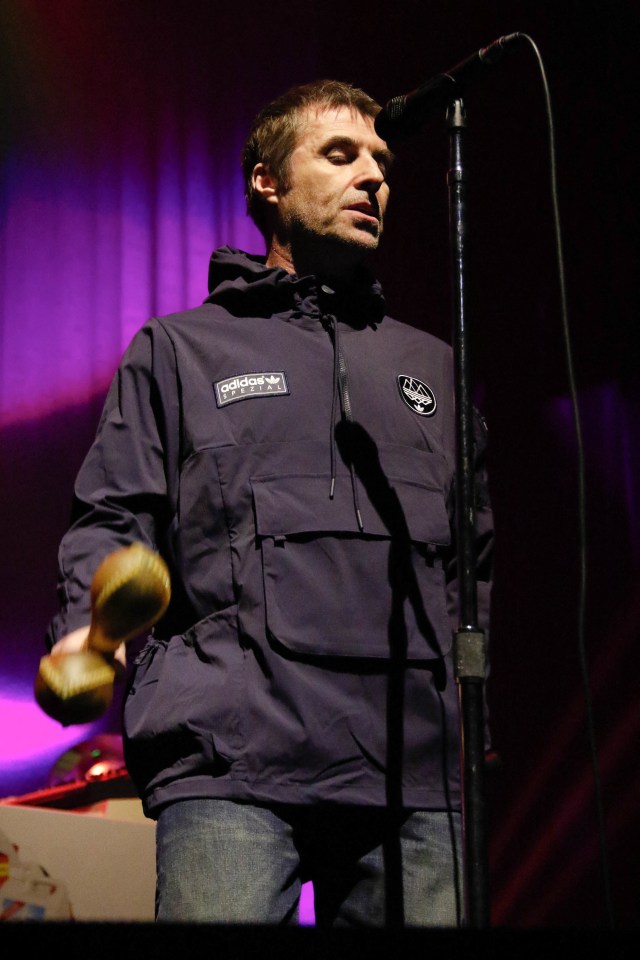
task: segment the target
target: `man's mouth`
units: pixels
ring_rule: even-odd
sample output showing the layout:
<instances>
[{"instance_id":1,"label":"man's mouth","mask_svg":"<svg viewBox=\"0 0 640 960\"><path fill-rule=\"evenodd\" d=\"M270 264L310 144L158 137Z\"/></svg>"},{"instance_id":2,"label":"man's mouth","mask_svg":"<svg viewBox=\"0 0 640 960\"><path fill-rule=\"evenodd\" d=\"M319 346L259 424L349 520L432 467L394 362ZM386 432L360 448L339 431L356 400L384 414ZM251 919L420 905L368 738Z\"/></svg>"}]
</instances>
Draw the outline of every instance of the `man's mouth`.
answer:
<instances>
[{"instance_id":1,"label":"man's mouth","mask_svg":"<svg viewBox=\"0 0 640 960\"><path fill-rule=\"evenodd\" d=\"M379 218L379 213L378 208L369 202L365 201L350 204L346 209L358 213L371 220L378 222Z\"/></svg>"}]
</instances>

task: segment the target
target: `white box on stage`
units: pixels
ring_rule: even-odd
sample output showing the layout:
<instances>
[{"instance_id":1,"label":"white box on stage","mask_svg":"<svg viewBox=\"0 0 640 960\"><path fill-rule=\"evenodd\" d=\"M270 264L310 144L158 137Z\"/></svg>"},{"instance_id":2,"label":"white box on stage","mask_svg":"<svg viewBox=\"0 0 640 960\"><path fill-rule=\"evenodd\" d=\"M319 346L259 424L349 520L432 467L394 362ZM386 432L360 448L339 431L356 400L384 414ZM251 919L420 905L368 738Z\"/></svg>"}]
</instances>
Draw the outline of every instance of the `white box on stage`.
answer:
<instances>
[{"instance_id":1,"label":"white box on stage","mask_svg":"<svg viewBox=\"0 0 640 960\"><path fill-rule=\"evenodd\" d=\"M19 911L20 898L10 888L11 874L23 884L43 887L41 878L47 876L61 889L66 888L71 915L69 919L95 921L152 921L154 917L155 877L155 823L142 815L138 800L107 800L84 813L17 805L0 805L0 831L16 849L13 863L5 856L0 871L0 905L4 904L8 919L19 919L9 914ZM24 919L49 918L42 895L33 894L33 906Z\"/></svg>"}]
</instances>

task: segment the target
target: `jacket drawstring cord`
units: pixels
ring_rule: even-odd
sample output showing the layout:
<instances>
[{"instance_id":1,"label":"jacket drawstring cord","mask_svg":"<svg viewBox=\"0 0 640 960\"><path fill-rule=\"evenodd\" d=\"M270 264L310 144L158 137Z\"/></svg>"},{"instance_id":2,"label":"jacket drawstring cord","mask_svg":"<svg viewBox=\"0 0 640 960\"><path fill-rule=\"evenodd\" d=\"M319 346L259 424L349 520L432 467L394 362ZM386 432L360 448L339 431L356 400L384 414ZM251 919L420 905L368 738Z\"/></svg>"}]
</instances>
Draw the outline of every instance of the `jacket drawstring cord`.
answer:
<instances>
[{"instance_id":1,"label":"jacket drawstring cord","mask_svg":"<svg viewBox=\"0 0 640 960\"><path fill-rule=\"evenodd\" d=\"M334 394L332 406L332 479L330 495L332 499L335 486L335 406L336 388L339 384L341 410L343 419L349 423L353 422L348 386L346 362L340 348L337 318L333 313L331 317L333 334L334 354ZM360 509L356 475L352 457L349 457L349 467L354 507L360 533L364 531L364 526Z\"/></svg>"},{"instance_id":2,"label":"jacket drawstring cord","mask_svg":"<svg viewBox=\"0 0 640 960\"><path fill-rule=\"evenodd\" d=\"M338 391L339 375L339 365L337 345L337 322L335 316L331 315L334 362L333 365L333 384L330 429L330 447L331 469L331 478L329 495L331 500L334 499L336 479L336 441L335 437L336 415Z\"/></svg>"}]
</instances>

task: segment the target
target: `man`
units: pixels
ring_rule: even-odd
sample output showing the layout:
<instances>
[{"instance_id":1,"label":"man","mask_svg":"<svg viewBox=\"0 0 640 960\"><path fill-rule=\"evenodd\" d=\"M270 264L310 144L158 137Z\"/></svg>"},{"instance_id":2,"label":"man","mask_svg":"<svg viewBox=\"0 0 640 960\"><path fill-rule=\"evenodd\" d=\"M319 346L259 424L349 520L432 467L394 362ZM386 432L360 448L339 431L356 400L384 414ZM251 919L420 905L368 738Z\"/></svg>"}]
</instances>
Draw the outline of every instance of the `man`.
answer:
<instances>
[{"instance_id":1,"label":"man","mask_svg":"<svg viewBox=\"0 0 640 960\"><path fill-rule=\"evenodd\" d=\"M458 703L451 661L452 627L456 628L453 530L454 430L452 352L440 340L386 317L382 293L363 263L379 245L388 198L391 154L373 127L379 106L360 90L338 82L325 81L292 89L259 114L243 153L248 208L267 240L266 259L223 248L211 257L210 296L200 308L150 321L133 339L111 387L97 437L77 479L72 525L61 546L62 608L49 637L64 650L86 643L89 587L93 572L106 553L139 539L164 555L172 574L172 604L137 658L123 710L127 766L149 816L157 819L158 920L283 923L296 918L302 880L314 879L316 924L457 925L462 919ZM486 627L491 538L480 432L478 442L478 576L481 622Z\"/></svg>"}]
</instances>

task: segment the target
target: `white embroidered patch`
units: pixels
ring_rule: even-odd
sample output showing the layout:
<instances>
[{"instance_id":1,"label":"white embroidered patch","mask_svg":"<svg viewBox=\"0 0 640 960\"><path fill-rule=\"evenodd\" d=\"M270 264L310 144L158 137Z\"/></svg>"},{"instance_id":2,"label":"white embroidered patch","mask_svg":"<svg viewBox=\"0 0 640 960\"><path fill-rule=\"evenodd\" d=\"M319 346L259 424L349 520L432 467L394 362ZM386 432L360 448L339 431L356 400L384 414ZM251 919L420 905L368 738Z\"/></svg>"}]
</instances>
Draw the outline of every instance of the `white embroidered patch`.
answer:
<instances>
[{"instance_id":1,"label":"white embroidered patch","mask_svg":"<svg viewBox=\"0 0 640 960\"><path fill-rule=\"evenodd\" d=\"M421 416L430 417L435 413L437 405L435 395L429 385L417 378L406 375L398 375L397 380L399 390L402 398L409 408Z\"/></svg>"},{"instance_id":2,"label":"white embroidered patch","mask_svg":"<svg viewBox=\"0 0 640 960\"><path fill-rule=\"evenodd\" d=\"M284 372L264 372L260 373L250 373L233 376L214 383L214 388L217 406L221 407L240 400L259 397L285 395L289 392Z\"/></svg>"}]
</instances>

